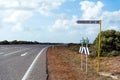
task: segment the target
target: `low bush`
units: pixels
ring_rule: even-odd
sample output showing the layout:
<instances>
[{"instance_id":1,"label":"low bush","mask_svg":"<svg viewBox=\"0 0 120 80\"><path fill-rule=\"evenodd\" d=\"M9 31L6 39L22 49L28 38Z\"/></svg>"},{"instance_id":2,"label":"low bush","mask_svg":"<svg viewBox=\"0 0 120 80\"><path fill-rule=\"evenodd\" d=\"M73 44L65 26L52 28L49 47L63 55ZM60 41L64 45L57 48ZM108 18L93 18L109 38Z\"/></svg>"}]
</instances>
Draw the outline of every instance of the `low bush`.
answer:
<instances>
[{"instance_id":1,"label":"low bush","mask_svg":"<svg viewBox=\"0 0 120 80\"><path fill-rule=\"evenodd\" d=\"M108 30L106 31L102 31L101 34L101 49L100 56L104 57L107 56L119 56L120 54L120 32L118 31L112 30ZM93 52L90 56L93 57L97 57L98 44L99 34L98 35L95 40L94 39L93 46L92 47L94 51Z\"/></svg>"}]
</instances>

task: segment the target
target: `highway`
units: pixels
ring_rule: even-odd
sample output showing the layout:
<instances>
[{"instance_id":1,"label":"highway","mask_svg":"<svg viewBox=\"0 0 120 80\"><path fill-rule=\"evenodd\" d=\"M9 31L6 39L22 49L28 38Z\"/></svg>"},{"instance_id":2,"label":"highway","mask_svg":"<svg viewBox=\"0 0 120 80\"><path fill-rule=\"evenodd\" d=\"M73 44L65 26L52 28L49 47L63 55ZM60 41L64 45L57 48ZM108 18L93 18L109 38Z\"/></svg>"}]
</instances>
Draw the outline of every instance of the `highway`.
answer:
<instances>
[{"instance_id":1,"label":"highway","mask_svg":"<svg viewBox=\"0 0 120 80\"><path fill-rule=\"evenodd\" d=\"M0 45L0 80L45 80L47 79L46 66L46 53L48 46L49 45Z\"/></svg>"}]
</instances>

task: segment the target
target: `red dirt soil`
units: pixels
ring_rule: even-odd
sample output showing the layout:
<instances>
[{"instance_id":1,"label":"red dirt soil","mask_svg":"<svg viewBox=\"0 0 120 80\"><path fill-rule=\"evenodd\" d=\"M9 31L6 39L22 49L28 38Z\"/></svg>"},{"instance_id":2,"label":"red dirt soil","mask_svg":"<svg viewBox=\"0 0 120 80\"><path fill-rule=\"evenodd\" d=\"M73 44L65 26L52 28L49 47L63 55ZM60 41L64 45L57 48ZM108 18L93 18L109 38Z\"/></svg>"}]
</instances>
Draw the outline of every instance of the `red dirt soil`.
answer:
<instances>
[{"instance_id":1,"label":"red dirt soil","mask_svg":"<svg viewBox=\"0 0 120 80\"><path fill-rule=\"evenodd\" d=\"M51 47L50 49L49 47L47 56L48 60L48 68L49 76L48 80L80 80L76 78L78 77L76 76L77 72L78 71L76 71L74 66L70 65L70 63L65 62L63 58L57 55Z\"/></svg>"}]
</instances>

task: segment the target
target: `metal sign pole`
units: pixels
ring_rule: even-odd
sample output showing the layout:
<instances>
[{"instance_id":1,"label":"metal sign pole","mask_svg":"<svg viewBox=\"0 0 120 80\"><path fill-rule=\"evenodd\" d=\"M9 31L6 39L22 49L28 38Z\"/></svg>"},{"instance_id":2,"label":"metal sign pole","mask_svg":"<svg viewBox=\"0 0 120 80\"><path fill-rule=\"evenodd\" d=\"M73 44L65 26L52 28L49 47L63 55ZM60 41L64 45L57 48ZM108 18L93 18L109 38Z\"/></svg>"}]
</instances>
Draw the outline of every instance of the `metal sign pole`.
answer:
<instances>
[{"instance_id":1,"label":"metal sign pole","mask_svg":"<svg viewBox=\"0 0 120 80\"><path fill-rule=\"evenodd\" d=\"M100 58L101 46L100 48L101 44L101 26L102 22L101 19L99 25L100 23L100 25L99 37L98 46L98 61L97 72L101 71L100 70Z\"/></svg>"}]
</instances>

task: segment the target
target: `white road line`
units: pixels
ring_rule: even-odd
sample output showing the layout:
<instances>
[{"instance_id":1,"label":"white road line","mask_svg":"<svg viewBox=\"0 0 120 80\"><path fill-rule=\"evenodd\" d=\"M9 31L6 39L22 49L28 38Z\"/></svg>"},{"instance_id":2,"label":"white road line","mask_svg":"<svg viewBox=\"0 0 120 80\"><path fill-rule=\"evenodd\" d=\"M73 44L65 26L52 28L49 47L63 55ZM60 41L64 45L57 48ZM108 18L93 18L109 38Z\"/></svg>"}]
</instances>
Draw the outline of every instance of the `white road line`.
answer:
<instances>
[{"instance_id":1,"label":"white road line","mask_svg":"<svg viewBox=\"0 0 120 80\"><path fill-rule=\"evenodd\" d=\"M46 47L42 49L36 57L26 72L22 79L23 80L28 80L31 73L36 63L36 62L41 54L47 47Z\"/></svg>"},{"instance_id":2,"label":"white road line","mask_svg":"<svg viewBox=\"0 0 120 80\"><path fill-rule=\"evenodd\" d=\"M28 52L23 53L25 54L21 54L21 56L24 56L28 54Z\"/></svg>"},{"instance_id":3,"label":"white road line","mask_svg":"<svg viewBox=\"0 0 120 80\"><path fill-rule=\"evenodd\" d=\"M4 55L5 56L6 56L17 53L23 51L30 49L28 48L26 49L20 50L9 53Z\"/></svg>"},{"instance_id":4,"label":"white road line","mask_svg":"<svg viewBox=\"0 0 120 80\"><path fill-rule=\"evenodd\" d=\"M0 52L0 55L4 54L4 52Z\"/></svg>"},{"instance_id":5,"label":"white road line","mask_svg":"<svg viewBox=\"0 0 120 80\"><path fill-rule=\"evenodd\" d=\"M0 50L2 50L13 49L13 47L11 48L1 48Z\"/></svg>"}]
</instances>

